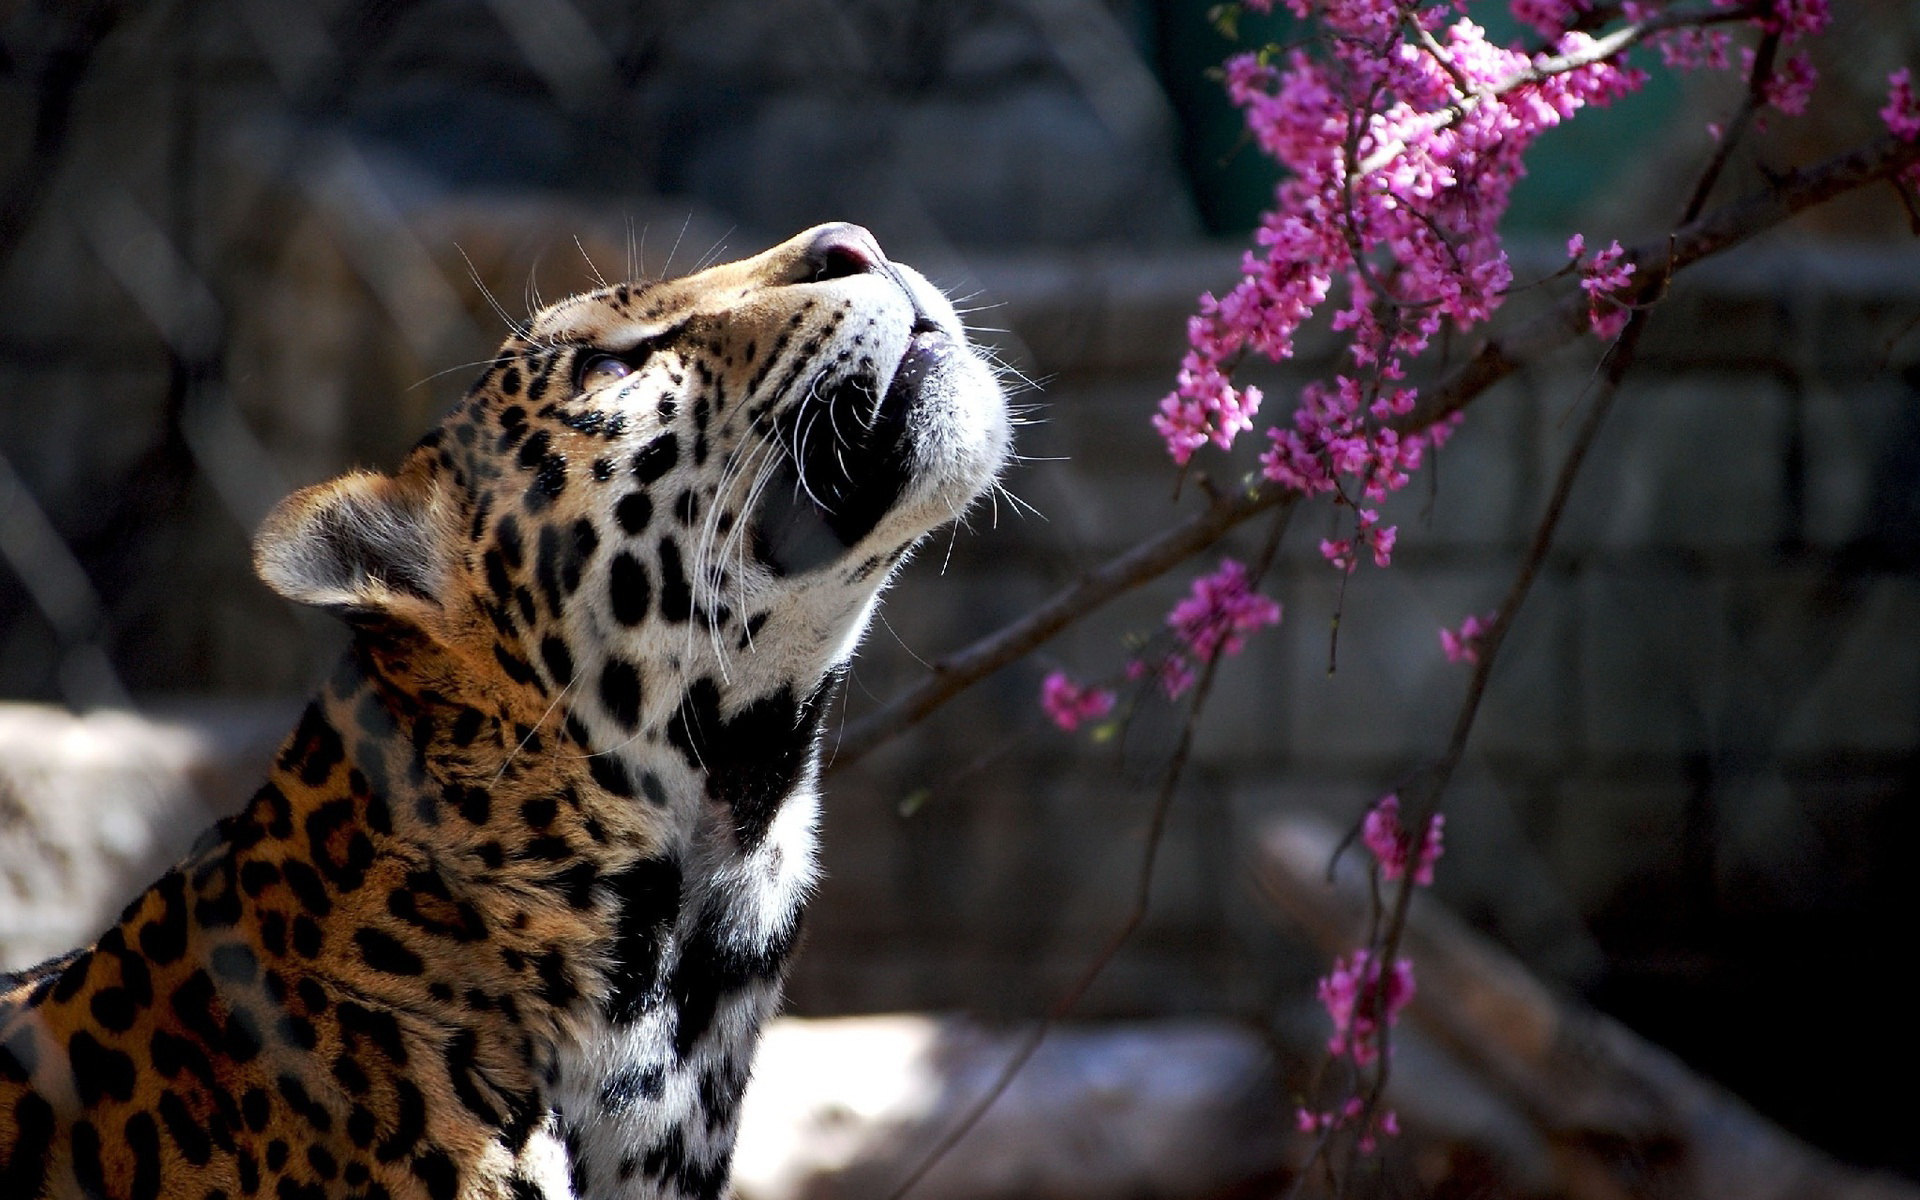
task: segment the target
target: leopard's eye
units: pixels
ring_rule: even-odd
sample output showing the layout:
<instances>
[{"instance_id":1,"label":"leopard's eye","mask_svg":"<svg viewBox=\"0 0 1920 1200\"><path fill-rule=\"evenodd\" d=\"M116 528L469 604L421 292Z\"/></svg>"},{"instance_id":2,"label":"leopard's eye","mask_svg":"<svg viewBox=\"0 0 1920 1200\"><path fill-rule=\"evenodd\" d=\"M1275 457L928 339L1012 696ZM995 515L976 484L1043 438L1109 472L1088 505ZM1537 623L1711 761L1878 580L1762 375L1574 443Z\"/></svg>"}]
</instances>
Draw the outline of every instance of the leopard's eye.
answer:
<instances>
[{"instance_id":1,"label":"leopard's eye","mask_svg":"<svg viewBox=\"0 0 1920 1200\"><path fill-rule=\"evenodd\" d=\"M583 358L577 372L577 388L581 391L590 391L618 380L632 373L633 367L621 358L606 354L593 354Z\"/></svg>"}]
</instances>

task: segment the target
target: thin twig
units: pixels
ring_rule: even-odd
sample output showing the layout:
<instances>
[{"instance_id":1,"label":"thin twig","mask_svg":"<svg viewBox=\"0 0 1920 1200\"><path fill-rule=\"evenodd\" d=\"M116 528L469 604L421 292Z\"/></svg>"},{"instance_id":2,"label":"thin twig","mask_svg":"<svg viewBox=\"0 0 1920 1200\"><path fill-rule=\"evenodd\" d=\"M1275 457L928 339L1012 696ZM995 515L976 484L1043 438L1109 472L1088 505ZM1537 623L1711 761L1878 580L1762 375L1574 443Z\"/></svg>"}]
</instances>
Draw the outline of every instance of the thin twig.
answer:
<instances>
[{"instance_id":1,"label":"thin twig","mask_svg":"<svg viewBox=\"0 0 1920 1200\"><path fill-rule=\"evenodd\" d=\"M1189 758L1195 733L1210 694L1222 654L1204 662L1175 749L1163 773L1150 818L1132 900L1127 915L1073 983L1029 1033L990 1086L887 1198L901 1200L976 1127L1038 1050L1053 1027L1073 1011L1090 988L1143 923L1150 910L1151 889L1170 806ZM1292 512L1290 505L1277 514L1268 537L1248 573L1248 588L1257 588L1272 565Z\"/></svg>"},{"instance_id":2,"label":"thin twig","mask_svg":"<svg viewBox=\"0 0 1920 1200\"><path fill-rule=\"evenodd\" d=\"M1208 509L1118 555L1013 622L936 661L930 674L848 728L829 770L843 770L914 725L977 682L1021 658L1103 604L1154 579L1200 553L1248 519L1298 497L1271 482ZM1856 188L1888 178L1920 159L1920 141L1908 142L1890 134L1864 146L1786 175L1766 190L1720 207L1659 242L1638 244L1628 252L1646 278L1666 278L1703 259L1743 243L1811 207ZM1521 366L1545 356L1588 331L1588 307L1585 293L1577 293L1501 338L1492 340L1423 395L1414 411L1390 424L1401 435L1422 431L1459 411Z\"/></svg>"}]
</instances>

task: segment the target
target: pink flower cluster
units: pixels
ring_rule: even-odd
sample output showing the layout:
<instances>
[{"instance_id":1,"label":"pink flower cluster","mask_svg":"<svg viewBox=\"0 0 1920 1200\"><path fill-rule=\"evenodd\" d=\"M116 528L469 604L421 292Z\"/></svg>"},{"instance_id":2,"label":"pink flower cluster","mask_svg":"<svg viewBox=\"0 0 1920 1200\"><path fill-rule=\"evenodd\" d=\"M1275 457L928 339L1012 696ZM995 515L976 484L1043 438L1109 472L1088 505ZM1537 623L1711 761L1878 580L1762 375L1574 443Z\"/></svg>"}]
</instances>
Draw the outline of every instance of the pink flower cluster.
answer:
<instances>
[{"instance_id":1,"label":"pink flower cluster","mask_svg":"<svg viewBox=\"0 0 1920 1200\"><path fill-rule=\"evenodd\" d=\"M1920 101L1916 100L1910 68L1900 68L1888 76L1889 92L1888 103L1878 112L1891 132L1907 142L1920 138ZM1901 177L1908 186L1920 188L1920 163L1903 170Z\"/></svg>"},{"instance_id":2,"label":"pink flower cluster","mask_svg":"<svg viewBox=\"0 0 1920 1200\"><path fill-rule=\"evenodd\" d=\"M1616 239L1580 267L1581 283L1589 298L1589 319L1592 330L1604 340L1617 337L1626 324L1631 309L1618 296L1635 274L1635 265L1624 261L1624 250ZM1577 262L1584 252L1584 237L1576 232L1569 240L1568 253Z\"/></svg>"},{"instance_id":3,"label":"pink flower cluster","mask_svg":"<svg viewBox=\"0 0 1920 1200\"><path fill-rule=\"evenodd\" d=\"M1397 793L1388 793L1370 809L1362 823L1362 840L1378 863L1382 878L1395 882L1406 873L1410 859L1413 865L1413 882L1419 886L1431 886L1434 876L1434 864L1443 851L1444 814L1436 813L1431 816L1416 853L1413 836L1401 823Z\"/></svg>"},{"instance_id":4,"label":"pink flower cluster","mask_svg":"<svg viewBox=\"0 0 1920 1200\"><path fill-rule=\"evenodd\" d=\"M1338 1110L1315 1111L1302 1107L1296 1109L1296 1126L1301 1132L1310 1134L1352 1124L1360 1120L1365 1110L1365 1104L1360 1096L1350 1096ZM1356 1146L1362 1154L1371 1154L1377 1147L1377 1135L1398 1136L1400 1129L1396 1112L1390 1108L1381 1111L1371 1128L1363 1131L1356 1140Z\"/></svg>"},{"instance_id":5,"label":"pink flower cluster","mask_svg":"<svg viewBox=\"0 0 1920 1200\"><path fill-rule=\"evenodd\" d=\"M1251 588L1244 564L1226 557L1214 573L1194 580L1187 595L1167 614L1166 622L1182 648L1152 660L1135 660L1128 665L1129 680L1155 675L1169 699L1180 697L1195 681L1194 660L1206 664L1222 653L1237 654L1244 647L1245 635L1280 622L1283 612L1279 603Z\"/></svg>"},{"instance_id":6,"label":"pink flower cluster","mask_svg":"<svg viewBox=\"0 0 1920 1200\"><path fill-rule=\"evenodd\" d=\"M1666 66L1677 69L1728 69L1732 64L1733 34L1725 27L1683 26L1658 33L1650 40L1660 51ZM1765 31L1780 34L1783 47L1823 31L1832 21L1828 0L1775 0L1752 23ZM1810 56L1799 52L1778 62L1765 86L1766 102L1793 117L1803 114L1819 77ZM1658 7L1640 0L1628 0L1623 10L1629 21L1642 21L1658 13ZM1753 48L1742 49L1740 60L1744 71L1751 72L1756 57ZM1737 0L1714 0L1718 7L1732 8ZM1708 125L1709 132L1718 139L1721 131L1717 125Z\"/></svg>"},{"instance_id":7,"label":"pink flower cluster","mask_svg":"<svg viewBox=\"0 0 1920 1200\"><path fill-rule=\"evenodd\" d=\"M1283 611L1276 601L1250 588L1244 564L1226 557L1214 574L1193 580L1189 594L1168 613L1167 623L1195 658L1204 663L1212 661L1221 651L1236 655L1243 647L1245 634L1280 622Z\"/></svg>"},{"instance_id":8,"label":"pink flower cluster","mask_svg":"<svg viewBox=\"0 0 1920 1200\"><path fill-rule=\"evenodd\" d=\"M1447 660L1455 663L1462 662L1477 665L1479 661L1480 646L1485 635L1493 626L1498 613L1490 612L1483 616L1468 615L1457 630L1442 628L1439 632L1440 643Z\"/></svg>"},{"instance_id":9,"label":"pink flower cluster","mask_svg":"<svg viewBox=\"0 0 1920 1200\"><path fill-rule=\"evenodd\" d=\"M1544 38L1556 38L1573 24L1590 6L1587 0L1511 0L1510 10L1516 19L1530 26Z\"/></svg>"},{"instance_id":10,"label":"pink flower cluster","mask_svg":"<svg viewBox=\"0 0 1920 1200\"><path fill-rule=\"evenodd\" d=\"M1888 78L1889 90L1888 103L1878 112L1892 133L1904 140L1910 141L1920 138L1920 101L1916 100L1910 68L1902 68L1891 73Z\"/></svg>"},{"instance_id":11,"label":"pink flower cluster","mask_svg":"<svg viewBox=\"0 0 1920 1200\"><path fill-rule=\"evenodd\" d=\"M1347 1057L1361 1067L1378 1060L1383 1043L1382 1031L1396 1021L1415 993L1413 966L1407 959L1396 960L1391 970L1383 973L1380 964L1367 949L1357 949L1350 955L1337 959L1331 972L1317 984L1317 997L1332 1019L1334 1028L1327 1044L1329 1053L1337 1057Z\"/></svg>"},{"instance_id":12,"label":"pink flower cluster","mask_svg":"<svg viewBox=\"0 0 1920 1200\"><path fill-rule=\"evenodd\" d=\"M1076 731L1083 722L1097 720L1108 715L1115 707L1115 696L1112 690L1076 684L1065 672L1055 671L1046 676L1043 682L1041 702L1046 715L1061 729L1070 733Z\"/></svg>"},{"instance_id":13,"label":"pink flower cluster","mask_svg":"<svg viewBox=\"0 0 1920 1200\"><path fill-rule=\"evenodd\" d=\"M1226 63L1225 82L1257 146L1289 171L1243 262L1241 281L1223 296L1202 296L1176 383L1152 419L1173 458L1184 465L1207 442L1226 450L1252 423L1263 397L1232 382L1233 368L1249 353L1275 360L1291 357L1299 328L1341 287L1347 297L1331 322L1346 338L1353 365L1330 381L1308 384L1289 422L1269 429L1261 464L1264 477L1306 495L1335 493L1346 503L1377 502L1402 486L1453 427L1446 422L1414 435L1392 427L1415 409L1416 390L1402 384L1408 363L1446 326L1464 330L1484 321L1499 307L1512 276L1497 230L1533 139L1589 104L1605 103L1638 87L1644 76L1615 60L1559 68L1542 78L1534 57L1489 42L1482 28L1464 19L1442 29L1445 11L1396 0L1287 0L1296 15L1313 18L1332 34L1318 54L1296 49L1279 62L1248 53ZM1390 560L1395 531L1368 509L1352 539L1329 540L1322 553L1339 568L1351 570L1363 546L1381 566ZM1584 8L1584 0L1516 0L1524 20L1561 29ZM1584 33L1565 33L1556 44L1561 53L1576 53L1593 43Z\"/></svg>"}]
</instances>

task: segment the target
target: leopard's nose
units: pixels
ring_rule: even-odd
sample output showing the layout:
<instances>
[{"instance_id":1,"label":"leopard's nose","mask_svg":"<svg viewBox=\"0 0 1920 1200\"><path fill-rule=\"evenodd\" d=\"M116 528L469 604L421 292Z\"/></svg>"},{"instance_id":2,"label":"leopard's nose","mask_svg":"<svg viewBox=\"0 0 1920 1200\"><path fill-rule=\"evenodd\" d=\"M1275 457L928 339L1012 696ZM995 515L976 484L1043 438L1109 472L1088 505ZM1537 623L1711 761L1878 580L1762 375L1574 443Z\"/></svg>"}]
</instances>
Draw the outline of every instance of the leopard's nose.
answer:
<instances>
[{"instance_id":1,"label":"leopard's nose","mask_svg":"<svg viewBox=\"0 0 1920 1200\"><path fill-rule=\"evenodd\" d=\"M818 282L872 272L881 269L886 260L872 234L866 228L850 223L836 223L820 226L801 235L805 245L797 266L801 277L797 282Z\"/></svg>"}]
</instances>

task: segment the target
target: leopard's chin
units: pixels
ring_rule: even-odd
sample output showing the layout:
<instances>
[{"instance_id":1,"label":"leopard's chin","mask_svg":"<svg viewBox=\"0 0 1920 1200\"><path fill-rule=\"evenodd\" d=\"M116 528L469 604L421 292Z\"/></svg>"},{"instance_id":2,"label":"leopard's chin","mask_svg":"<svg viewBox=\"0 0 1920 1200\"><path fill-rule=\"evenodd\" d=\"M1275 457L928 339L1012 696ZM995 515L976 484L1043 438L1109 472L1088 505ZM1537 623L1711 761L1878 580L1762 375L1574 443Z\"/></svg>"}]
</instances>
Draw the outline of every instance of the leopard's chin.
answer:
<instances>
[{"instance_id":1,"label":"leopard's chin","mask_svg":"<svg viewBox=\"0 0 1920 1200\"><path fill-rule=\"evenodd\" d=\"M927 490L950 491L957 482L965 495L951 499L929 525L965 506L996 469L1005 445L986 454L992 461L977 482L940 479L950 468L942 443L953 438L948 426L971 415L954 406L954 393L966 388L955 378L981 366L956 338L932 319L918 319L884 393L876 399L874 383L862 377L848 377L828 387L808 403L792 408L777 432L789 453L766 486L758 516L755 547L761 561L777 575L795 575L825 567L864 541L913 493ZM905 541L927 530L908 530Z\"/></svg>"}]
</instances>

